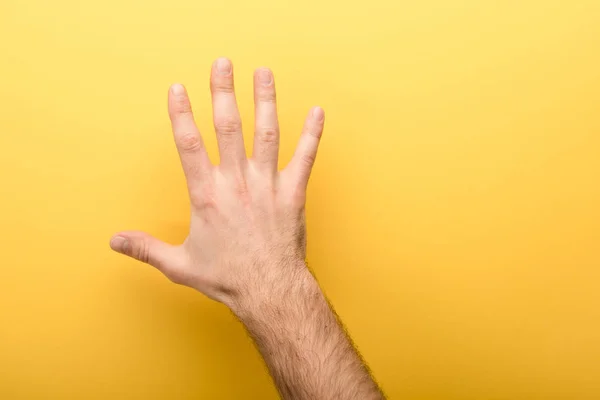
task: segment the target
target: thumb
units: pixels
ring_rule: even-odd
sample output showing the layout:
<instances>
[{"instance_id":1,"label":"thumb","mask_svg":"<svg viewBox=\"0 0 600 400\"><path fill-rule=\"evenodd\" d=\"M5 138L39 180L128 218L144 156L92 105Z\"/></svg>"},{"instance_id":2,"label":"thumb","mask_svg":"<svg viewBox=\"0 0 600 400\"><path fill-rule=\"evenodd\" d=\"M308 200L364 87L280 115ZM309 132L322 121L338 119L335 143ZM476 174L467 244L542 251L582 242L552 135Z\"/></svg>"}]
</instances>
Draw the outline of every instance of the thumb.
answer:
<instances>
[{"instance_id":1,"label":"thumb","mask_svg":"<svg viewBox=\"0 0 600 400\"><path fill-rule=\"evenodd\" d=\"M168 269L177 268L177 265L181 265L182 257L181 247L173 246L155 238L147 233L135 231L124 231L113 236L110 241L110 247L115 251L151 265L164 272Z\"/></svg>"}]
</instances>

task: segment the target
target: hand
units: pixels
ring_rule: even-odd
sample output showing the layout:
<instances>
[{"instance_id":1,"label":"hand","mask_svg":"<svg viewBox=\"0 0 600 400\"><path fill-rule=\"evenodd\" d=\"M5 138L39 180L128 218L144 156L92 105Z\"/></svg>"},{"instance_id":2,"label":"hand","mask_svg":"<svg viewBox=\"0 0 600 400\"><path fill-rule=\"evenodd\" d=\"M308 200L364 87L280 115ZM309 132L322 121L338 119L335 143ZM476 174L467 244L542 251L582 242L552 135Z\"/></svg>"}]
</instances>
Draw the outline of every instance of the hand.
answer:
<instances>
[{"instance_id":1,"label":"hand","mask_svg":"<svg viewBox=\"0 0 600 400\"><path fill-rule=\"evenodd\" d=\"M113 249L156 267L172 281L195 288L210 297L227 305L245 326L263 357L282 398L287 399L383 399L384 396L356 351L320 288L304 263L306 246L304 216L306 188L323 129L324 117L322 108L314 107L307 118L297 149L289 165L279 173L277 169L279 134L273 77L268 69L258 69L255 74L255 134L252 159L246 158L239 114L235 98L231 63L226 59L219 59L212 65L211 80L214 124L217 136L221 162L219 166L212 166L195 123L186 91L180 84L172 86L169 95L169 112L176 144L186 178L191 202L191 221L190 232L182 245L172 246L141 232L121 232L110 240Z\"/></svg>"},{"instance_id":2,"label":"hand","mask_svg":"<svg viewBox=\"0 0 600 400\"><path fill-rule=\"evenodd\" d=\"M167 244L145 233L133 231L120 232L112 238L110 244L112 249L154 266L174 282L194 288L211 298L231 306L241 296L252 296L276 285L271 284L305 269L305 235L304 212L306 189L324 125L324 114L321 108L315 106L309 113L293 159L284 170L278 171L279 128L277 115L275 86L271 71L263 68L257 70L254 77L255 131L252 158L246 158L240 119L235 97L232 64L228 59L220 58L213 65L210 79L213 108L213 120L218 141L221 163L217 167L211 164L200 134L195 123L189 99L183 86L176 84L170 88L168 104L174 137L186 178L191 204L191 221L190 232L183 244L176 246Z\"/></svg>"}]
</instances>

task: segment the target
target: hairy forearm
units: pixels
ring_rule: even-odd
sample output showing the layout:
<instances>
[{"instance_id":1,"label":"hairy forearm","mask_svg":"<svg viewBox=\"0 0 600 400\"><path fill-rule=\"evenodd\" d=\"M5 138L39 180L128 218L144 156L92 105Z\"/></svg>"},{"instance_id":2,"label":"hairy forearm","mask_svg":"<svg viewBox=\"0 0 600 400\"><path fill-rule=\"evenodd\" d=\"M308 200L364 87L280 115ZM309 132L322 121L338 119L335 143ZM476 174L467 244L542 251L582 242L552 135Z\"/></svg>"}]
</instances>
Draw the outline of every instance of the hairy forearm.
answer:
<instances>
[{"instance_id":1,"label":"hairy forearm","mask_svg":"<svg viewBox=\"0 0 600 400\"><path fill-rule=\"evenodd\" d=\"M292 267L286 266L286 273L257 290L247 292L231 305L232 310L245 326L255 342L265 361L283 399L309 399L313 400L330 399L384 399L383 395L358 354L314 278L304 264Z\"/></svg>"}]
</instances>

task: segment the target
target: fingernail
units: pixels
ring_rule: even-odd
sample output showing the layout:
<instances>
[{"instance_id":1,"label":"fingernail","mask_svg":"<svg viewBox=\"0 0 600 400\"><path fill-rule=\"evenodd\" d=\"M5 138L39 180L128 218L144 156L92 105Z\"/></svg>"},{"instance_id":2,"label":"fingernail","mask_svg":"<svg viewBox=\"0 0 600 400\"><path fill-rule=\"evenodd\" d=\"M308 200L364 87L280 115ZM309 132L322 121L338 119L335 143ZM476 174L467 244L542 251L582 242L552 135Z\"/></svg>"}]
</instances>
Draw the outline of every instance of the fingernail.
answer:
<instances>
[{"instance_id":1,"label":"fingernail","mask_svg":"<svg viewBox=\"0 0 600 400\"><path fill-rule=\"evenodd\" d=\"M312 114L314 119L318 121L322 121L324 118L324 111L321 107L317 106L318 107L314 107L313 110Z\"/></svg>"},{"instance_id":2,"label":"fingernail","mask_svg":"<svg viewBox=\"0 0 600 400\"><path fill-rule=\"evenodd\" d=\"M173 84L171 87L171 91L173 95L177 96L182 95L185 93L185 89L183 86L183 85L176 83L178 84Z\"/></svg>"},{"instance_id":3,"label":"fingernail","mask_svg":"<svg viewBox=\"0 0 600 400\"><path fill-rule=\"evenodd\" d=\"M129 241L125 238L121 236L116 236L111 239L110 243L110 247L114 250L121 253L126 253L129 247Z\"/></svg>"},{"instance_id":4,"label":"fingernail","mask_svg":"<svg viewBox=\"0 0 600 400\"><path fill-rule=\"evenodd\" d=\"M261 85L265 86L269 86L272 82L273 81L272 76L272 74L270 70L266 68L262 68L258 70L258 79Z\"/></svg>"},{"instance_id":5,"label":"fingernail","mask_svg":"<svg viewBox=\"0 0 600 400\"><path fill-rule=\"evenodd\" d=\"M231 63L228 59L224 58L220 58L216 60L216 68L217 72L221 75L227 75L231 73L232 67Z\"/></svg>"}]
</instances>

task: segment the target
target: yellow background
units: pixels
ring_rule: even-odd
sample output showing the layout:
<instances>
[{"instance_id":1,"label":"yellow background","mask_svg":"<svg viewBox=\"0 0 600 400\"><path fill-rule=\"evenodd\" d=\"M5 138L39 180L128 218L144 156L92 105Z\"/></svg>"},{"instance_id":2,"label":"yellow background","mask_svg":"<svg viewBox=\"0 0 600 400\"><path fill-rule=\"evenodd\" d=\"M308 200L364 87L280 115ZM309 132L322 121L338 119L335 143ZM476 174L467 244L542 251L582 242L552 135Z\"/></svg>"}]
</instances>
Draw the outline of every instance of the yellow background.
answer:
<instances>
[{"instance_id":1,"label":"yellow background","mask_svg":"<svg viewBox=\"0 0 600 400\"><path fill-rule=\"evenodd\" d=\"M251 82L253 69L266 64L275 71L280 103L283 162L290 159L307 109L317 103L327 110L327 126L308 197L309 262L389 397L400 399L599 399L600 390L600 3L596 0L313 1L103 0L0 0L0 399L275 399L276 394L258 356L243 329L225 308L186 288L172 285L154 269L109 252L109 235L121 229L143 229L174 243L185 237L188 220L187 194L165 111L168 84L179 81L188 86L211 157L217 160L209 107L208 76L211 60L224 54L234 60L239 99L250 146L253 120Z\"/></svg>"}]
</instances>

